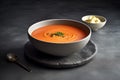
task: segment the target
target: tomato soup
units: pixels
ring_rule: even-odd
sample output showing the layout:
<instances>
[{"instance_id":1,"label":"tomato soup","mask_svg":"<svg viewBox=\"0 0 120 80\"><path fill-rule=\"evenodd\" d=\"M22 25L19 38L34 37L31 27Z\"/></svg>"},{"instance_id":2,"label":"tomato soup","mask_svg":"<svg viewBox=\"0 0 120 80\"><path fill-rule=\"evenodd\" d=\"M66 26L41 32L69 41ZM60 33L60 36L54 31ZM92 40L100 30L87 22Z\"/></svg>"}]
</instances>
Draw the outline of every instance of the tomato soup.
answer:
<instances>
[{"instance_id":1,"label":"tomato soup","mask_svg":"<svg viewBox=\"0 0 120 80\"><path fill-rule=\"evenodd\" d=\"M45 26L37 29L32 32L32 37L34 37L36 39L43 41L55 43L60 43L71 42L75 41L80 40L86 37L87 35L84 31L76 27L67 25L47 25L49 26Z\"/></svg>"}]
</instances>

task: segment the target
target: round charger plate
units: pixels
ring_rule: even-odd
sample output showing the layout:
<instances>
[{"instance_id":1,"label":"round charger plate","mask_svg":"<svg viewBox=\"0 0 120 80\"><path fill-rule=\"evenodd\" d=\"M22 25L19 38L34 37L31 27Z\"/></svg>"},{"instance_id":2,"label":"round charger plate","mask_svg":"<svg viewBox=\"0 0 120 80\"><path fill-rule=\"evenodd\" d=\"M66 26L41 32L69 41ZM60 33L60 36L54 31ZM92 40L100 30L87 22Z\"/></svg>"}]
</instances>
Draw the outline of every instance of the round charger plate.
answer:
<instances>
[{"instance_id":1,"label":"round charger plate","mask_svg":"<svg viewBox=\"0 0 120 80\"><path fill-rule=\"evenodd\" d=\"M92 42L94 41L89 41L87 45L80 51L82 52L76 53L75 53L66 57L61 57L49 55L43 52L39 51L35 48L34 47L30 42L28 42L25 44L24 53L25 57L28 59L38 63L39 64L43 65L47 67L56 68L70 68L82 65L87 63L90 62L95 55L96 53L96 47L94 43Z\"/></svg>"}]
</instances>

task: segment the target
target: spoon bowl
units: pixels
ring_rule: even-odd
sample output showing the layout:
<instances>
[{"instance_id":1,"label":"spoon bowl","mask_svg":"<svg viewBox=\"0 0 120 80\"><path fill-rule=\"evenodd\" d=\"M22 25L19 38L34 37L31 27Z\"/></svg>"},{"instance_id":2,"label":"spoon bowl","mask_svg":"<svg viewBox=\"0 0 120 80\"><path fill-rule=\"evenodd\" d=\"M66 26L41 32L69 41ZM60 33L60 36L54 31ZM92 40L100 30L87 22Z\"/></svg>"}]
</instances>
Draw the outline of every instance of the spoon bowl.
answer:
<instances>
[{"instance_id":1,"label":"spoon bowl","mask_svg":"<svg viewBox=\"0 0 120 80\"><path fill-rule=\"evenodd\" d=\"M8 61L14 62L17 61L17 56L14 54L10 53L6 55Z\"/></svg>"}]
</instances>

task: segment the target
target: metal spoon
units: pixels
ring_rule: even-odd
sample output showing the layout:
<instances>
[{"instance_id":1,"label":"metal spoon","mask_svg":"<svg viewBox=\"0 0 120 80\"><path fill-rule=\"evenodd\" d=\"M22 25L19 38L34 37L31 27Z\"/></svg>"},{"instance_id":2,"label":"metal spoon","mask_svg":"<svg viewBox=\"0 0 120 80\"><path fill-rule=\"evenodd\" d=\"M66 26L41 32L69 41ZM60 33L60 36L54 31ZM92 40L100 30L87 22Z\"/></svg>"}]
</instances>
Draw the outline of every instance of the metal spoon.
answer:
<instances>
[{"instance_id":1,"label":"metal spoon","mask_svg":"<svg viewBox=\"0 0 120 80\"><path fill-rule=\"evenodd\" d=\"M18 65L24 69L29 72L31 72L31 69L27 66L23 64L18 61L18 57L14 54L12 53L8 53L6 56L8 61L12 62Z\"/></svg>"}]
</instances>

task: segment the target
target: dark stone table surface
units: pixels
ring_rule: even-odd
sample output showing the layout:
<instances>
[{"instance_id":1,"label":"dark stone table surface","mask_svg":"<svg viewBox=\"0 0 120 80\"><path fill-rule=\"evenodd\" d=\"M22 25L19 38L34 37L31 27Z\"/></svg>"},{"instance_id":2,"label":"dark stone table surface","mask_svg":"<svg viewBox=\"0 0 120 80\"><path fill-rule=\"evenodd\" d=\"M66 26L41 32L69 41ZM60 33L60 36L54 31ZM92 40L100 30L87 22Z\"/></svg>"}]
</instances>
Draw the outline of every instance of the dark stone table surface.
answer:
<instances>
[{"instance_id":1,"label":"dark stone table surface","mask_svg":"<svg viewBox=\"0 0 120 80\"><path fill-rule=\"evenodd\" d=\"M118 0L112 0L114 1L108 0L27 0L0 0L0 80L120 80L120 5L119 7L120 3ZM42 20L58 18L62 19L63 18L68 19L72 19L81 21L81 17L88 14L92 14L101 15L107 18L107 22L105 26L101 29L96 32L93 32L92 35L91 40L93 40L97 46L97 53L94 59L89 63L83 66L70 69L54 69L46 68L41 65L36 65L26 60L24 56L24 45L29 41L27 35L27 31L28 27L34 23ZM32 72L27 72L21 68L14 64L7 62L5 58L5 55L10 52L14 53L19 56L21 62L26 64L30 66L32 70Z\"/></svg>"}]
</instances>

